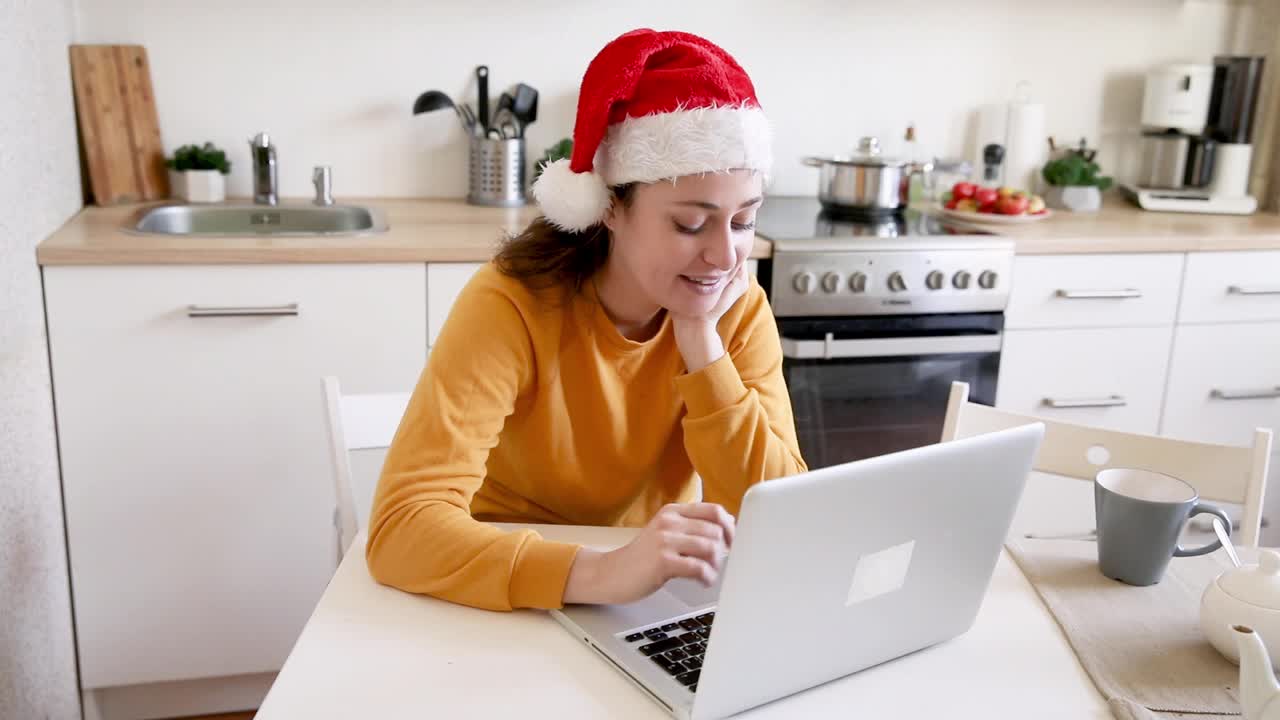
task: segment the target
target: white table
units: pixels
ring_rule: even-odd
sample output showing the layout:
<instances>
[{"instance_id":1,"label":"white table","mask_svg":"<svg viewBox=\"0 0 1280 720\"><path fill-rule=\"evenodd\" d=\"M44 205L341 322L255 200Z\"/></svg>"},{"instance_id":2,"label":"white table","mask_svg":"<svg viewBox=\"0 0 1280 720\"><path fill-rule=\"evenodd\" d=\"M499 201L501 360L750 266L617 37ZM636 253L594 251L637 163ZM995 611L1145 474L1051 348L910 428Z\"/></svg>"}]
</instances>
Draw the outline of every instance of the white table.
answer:
<instances>
[{"instance_id":1,"label":"white table","mask_svg":"<svg viewBox=\"0 0 1280 720\"><path fill-rule=\"evenodd\" d=\"M362 532L340 566L256 716L257 720L442 718L659 719L668 715L543 611L489 612L379 586L367 573ZM741 718L897 718L1113 718L1106 705L1069 647L1058 626L1007 553L1002 553L983 607L971 631L952 641L743 713ZM630 529L531 525L546 537L608 548L623 544L636 532Z\"/></svg>"}]
</instances>

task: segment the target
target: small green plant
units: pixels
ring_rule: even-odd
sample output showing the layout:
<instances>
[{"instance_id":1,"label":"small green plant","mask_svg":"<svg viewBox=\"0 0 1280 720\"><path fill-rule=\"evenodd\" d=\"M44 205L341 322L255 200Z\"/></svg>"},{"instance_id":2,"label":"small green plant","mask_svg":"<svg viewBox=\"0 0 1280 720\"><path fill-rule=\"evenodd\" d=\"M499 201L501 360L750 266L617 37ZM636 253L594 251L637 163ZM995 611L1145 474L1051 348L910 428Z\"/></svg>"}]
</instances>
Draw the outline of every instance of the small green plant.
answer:
<instances>
[{"instance_id":1,"label":"small green plant","mask_svg":"<svg viewBox=\"0 0 1280 720\"><path fill-rule=\"evenodd\" d=\"M1043 177L1048 184L1055 186L1095 186L1101 191L1107 190L1112 184L1112 177L1099 176L1100 166L1092 160L1092 156L1073 149L1067 151L1061 156L1046 163L1042 172Z\"/></svg>"},{"instance_id":2,"label":"small green plant","mask_svg":"<svg viewBox=\"0 0 1280 720\"><path fill-rule=\"evenodd\" d=\"M572 138L565 138L549 147L548 147L540 159L535 162L534 179L535 181L540 175L545 166L559 159L571 157L573 145Z\"/></svg>"},{"instance_id":3,"label":"small green plant","mask_svg":"<svg viewBox=\"0 0 1280 720\"><path fill-rule=\"evenodd\" d=\"M225 152L209 142L205 142L203 146L190 145L184 145L178 148L172 157L166 159L166 166L177 171L192 170L217 170L223 174L230 174L231 163L227 158Z\"/></svg>"}]
</instances>

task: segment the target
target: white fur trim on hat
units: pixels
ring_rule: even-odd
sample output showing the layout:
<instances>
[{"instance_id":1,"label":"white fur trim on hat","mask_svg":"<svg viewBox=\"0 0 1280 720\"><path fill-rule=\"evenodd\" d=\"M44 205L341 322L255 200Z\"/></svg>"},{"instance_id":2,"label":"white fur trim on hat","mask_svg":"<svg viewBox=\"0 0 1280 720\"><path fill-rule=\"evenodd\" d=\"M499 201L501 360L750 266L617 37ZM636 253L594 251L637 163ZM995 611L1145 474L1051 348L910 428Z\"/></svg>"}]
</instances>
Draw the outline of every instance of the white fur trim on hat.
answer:
<instances>
[{"instance_id":1,"label":"white fur trim on hat","mask_svg":"<svg viewBox=\"0 0 1280 720\"><path fill-rule=\"evenodd\" d=\"M605 182L597 172L574 173L570 168L570 159L561 158L545 166L531 189L544 217L554 225L566 231L575 232L585 230L602 221L611 203L612 196Z\"/></svg>"},{"instance_id":2,"label":"white fur trim on hat","mask_svg":"<svg viewBox=\"0 0 1280 720\"><path fill-rule=\"evenodd\" d=\"M610 186L633 182L652 182L687 175L736 169L760 170L767 178L772 164L771 129L765 114L758 107L742 106L680 109L672 112L628 118L612 126L594 159L595 171Z\"/></svg>"}]
</instances>

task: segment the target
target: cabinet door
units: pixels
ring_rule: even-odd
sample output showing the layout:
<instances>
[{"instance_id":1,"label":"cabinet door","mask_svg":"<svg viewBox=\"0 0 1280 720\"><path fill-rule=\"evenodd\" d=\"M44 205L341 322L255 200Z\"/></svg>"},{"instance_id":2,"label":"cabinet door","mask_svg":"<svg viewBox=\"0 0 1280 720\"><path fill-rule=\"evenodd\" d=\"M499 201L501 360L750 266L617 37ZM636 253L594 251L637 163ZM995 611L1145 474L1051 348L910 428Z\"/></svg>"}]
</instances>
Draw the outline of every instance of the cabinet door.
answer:
<instances>
[{"instance_id":1,"label":"cabinet door","mask_svg":"<svg viewBox=\"0 0 1280 720\"><path fill-rule=\"evenodd\" d=\"M1176 331L1162 430L1164 434L1189 440L1239 445L1251 443L1254 427L1268 427L1280 434L1280 322L1179 326Z\"/></svg>"},{"instance_id":2,"label":"cabinet door","mask_svg":"<svg viewBox=\"0 0 1280 720\"><path fill-rule=\"evenodd\" d=\"M453 303L474 274L485 263L432 263L427 265L427 296L428 344L433 345L447 318Z\"/></svg>"},{"instance_id":3,"label":"cabinet door","mask_svg":"<svg viewBox=\"0 0 1280 720\"><path fill-rule=\"evenodd\" d=\"M1012 328L1155 326L1174 324L1184 257L1180 254L1117 254L1106 255L1018 256L1015 261L1010 299L1006 313L1006 326Z\"/></svg>"},{"instance_id":4,"label":"cabinet door","mask_svg":"<svg viewBox=\"0 0 1280 720\"><path fill-rule=\"evenodd\" d=\"M1002 409L1061 421L1132 432L1155 434L1159 426L1161 403L1173 329L1169 327L1150 328L1114 328L1047 330L1012 330L1006 332L1001 355L996 404Z\"/></svg>"},{"instance_id":5,"label":"cabinet door","mask_svg":"<svg viewBox=\"0 0 1280 720\"><path fill-rule=\"evenodd\" d=\"M425 268L421 265L53 267L44 271L81 682L84 688L278 671L335 568L334 483L329 458L320 378L334 374L351 393L411 389L425 359Z\"/></svg>"},{"instance_id":6,"label":"cabinet door","mask_svg":"<svg viewBox=\"0 0 1280 720\"><path fill-rule=\"evenodd\" d=\"M1257 252L1235 252L1193 253L1188 256L1186 279L1181 299L1179 323L1187 323L1280 320L1280 251L1261 251Z\"/></svg>"}]
</instances>

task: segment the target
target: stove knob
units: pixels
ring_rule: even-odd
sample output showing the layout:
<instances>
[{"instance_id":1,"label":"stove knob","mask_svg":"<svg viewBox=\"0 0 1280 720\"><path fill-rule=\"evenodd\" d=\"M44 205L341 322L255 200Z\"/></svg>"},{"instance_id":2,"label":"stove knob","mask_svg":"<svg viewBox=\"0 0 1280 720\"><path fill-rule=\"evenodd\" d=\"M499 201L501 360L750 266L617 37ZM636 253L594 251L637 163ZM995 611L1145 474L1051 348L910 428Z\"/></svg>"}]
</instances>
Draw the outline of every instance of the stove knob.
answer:
<instances>
[{"instance_id":1,"label":"stove knob","mask_svg":"<svg viewBox=\"0 0 1280 720\"><path fill-rule=\"evenodd\" d=\"M856 293L862 293L866 291L867 283L867 275L862 272L855 272L849 277L848 285L851 292Z\"/></svg>"},{"instance_id":2,"label":"stove knob","mask_svg":"<svg viewBox=\"0 0 1280 720\"><path fill-rule=\"evenodd\" d=\"M971 274L966 271L958 271L953 277L952 282L954 287L958 289L966 289L969 287L971 280Z\"/></svg>"},{"instance_id":3,"label":"stove knob","mask_svg":"<svg viewBox=\"0 0 1280 720\"><path fill-rule=\"evenodd\" d=\"M931 290L939 290L944 286L945 280L944 272L934 270L929 273L926 278L926 286Z\"/></svg>"},{"instance_id":4,"label":"stove knob","mask_svg":"<svg viewBox=\"0 0 1280 720\"><path fill-rule=\"evenodd\" d=\"M812 292L814 288L814 277L813 273L801 271L795 274L793 278L793 286L796 292L800 294L808 294Z\"/></svg>"},{"instance_id":5,"label":"stove knob","mask_svg":"<svg viewBox=\"0 0 1280 720\"><path fill-rule=\"evenodd\" d=\"M821 284L823 291L829 294L835 293L840 289L841 281L841 276L835 272L828 272L822 277Z\"/></svg>"},{"instance_id":6,"label":"stove knob","mask_svg":"<svg viewBox=\"0 0 1280 720\"><path fill-rule=\"evenodd\" d=\"M988 270L981 273L978 280L978 285L984 289L991 289L995 287L997 280L997 274L993 271Z\"/></svg>"},{"instance_id":7,"label":"stove knob","mask_svg":"<svg viewBox=\"0 0 1280 720\"><path fill-rule=\"evenodd\" d=\"M900 272L895 271L890 274L887 281L889 289L895 292L907 291L907 286L903 277Z\"/></svg>"}]
</instances>

